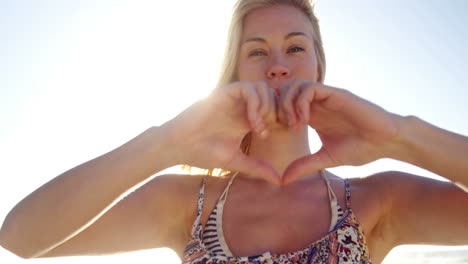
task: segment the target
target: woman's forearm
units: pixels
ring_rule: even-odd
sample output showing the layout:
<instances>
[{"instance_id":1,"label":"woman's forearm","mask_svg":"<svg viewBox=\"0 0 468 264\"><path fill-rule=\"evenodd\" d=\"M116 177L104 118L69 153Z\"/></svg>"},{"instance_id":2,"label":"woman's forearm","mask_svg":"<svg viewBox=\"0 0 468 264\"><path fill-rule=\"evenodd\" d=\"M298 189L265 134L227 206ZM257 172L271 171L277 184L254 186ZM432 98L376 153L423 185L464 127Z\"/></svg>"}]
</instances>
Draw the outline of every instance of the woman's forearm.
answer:
<instances>
[{"instance_id":1,"label":"woman's forearm","mask_svg":"<svg viewBox=\"0 0 468 264\"><path fill-rule=\"evenodd\" d=\"M397 159L424 168L448 179L460 185L464 186L465 190L468 185L468 138L464 136L439 128L428 123L414 116L402 117L400 120L400 135L397 143L390 153L390 158Z\"/></svg>"},{"instance_id":2,"label":"woman's forearm","mask_svg":"<svg viewBox=\"0 0 468 264\"><path fill-rule=\"evenodd\" d=\"M0 231L0 242L2 246L22 253L26 256L38 255L62 242L88 226L114 204L128 191L157 172L177 164L174 160L175 155L170 151L173 147L168 147L164 129L157 127L149 129L123 145L110 152L71 169L55 178L32 193L15 206L6 218Z\"/></svg>"}]
</instances>

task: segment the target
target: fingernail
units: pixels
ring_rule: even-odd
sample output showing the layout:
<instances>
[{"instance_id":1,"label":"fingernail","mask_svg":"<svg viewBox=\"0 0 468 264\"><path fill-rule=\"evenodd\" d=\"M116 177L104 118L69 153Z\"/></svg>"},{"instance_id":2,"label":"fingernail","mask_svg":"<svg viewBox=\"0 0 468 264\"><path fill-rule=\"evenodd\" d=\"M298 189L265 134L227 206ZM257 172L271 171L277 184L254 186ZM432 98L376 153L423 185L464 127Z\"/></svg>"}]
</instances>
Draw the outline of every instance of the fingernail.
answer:
<instances>
[{"instance_id":1,"label":"fingernail","mask_svg":"<svg viewBox=\"0 0 468 264\"><path fill-rule=\"evenodd\" d=\"M263 124L258 124L257 126L256 124L255 131L261 135L262 131L264 131L264 127L265 128Z\"/></svg>"},{"instance_id":2,"label":"fingernail","mask_svg":"<svg viewBox=\"0 0 468 264\"><path fill-rule=\"evenodd\" d=\"M269 130L265 129L260 133L260 137L263 139L267 137L268 135L268 131Z\"/></svg>"}]
</instances>

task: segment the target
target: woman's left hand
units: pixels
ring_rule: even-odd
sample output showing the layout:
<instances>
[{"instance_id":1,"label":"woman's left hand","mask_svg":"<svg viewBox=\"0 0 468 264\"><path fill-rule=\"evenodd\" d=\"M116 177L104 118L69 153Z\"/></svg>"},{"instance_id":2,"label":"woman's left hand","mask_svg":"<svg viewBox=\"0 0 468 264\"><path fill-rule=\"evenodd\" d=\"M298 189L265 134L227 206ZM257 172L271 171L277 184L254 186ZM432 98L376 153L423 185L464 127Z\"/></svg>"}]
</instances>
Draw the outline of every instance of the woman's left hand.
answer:
<instances>
[{"instance_id":1,"label":"woman's left hand","mask_svg":"<svg viewBox=\"0 0 468 264\"><path fill-rule=\"evenodd\" d=\"M321 169L345 165L362 165L387 156L394 146L399 134L399 128L398 124L399 116L388 112L380 107L365 100L345 90L303 80L295 80L292 84L282 90L279 105L279 118L293 128L305 124L316 130L322 142L322 147L318 152L301 158L290 164L283 174L283 184L287 184L296 179Z\"/></svg>"}]
</instances>

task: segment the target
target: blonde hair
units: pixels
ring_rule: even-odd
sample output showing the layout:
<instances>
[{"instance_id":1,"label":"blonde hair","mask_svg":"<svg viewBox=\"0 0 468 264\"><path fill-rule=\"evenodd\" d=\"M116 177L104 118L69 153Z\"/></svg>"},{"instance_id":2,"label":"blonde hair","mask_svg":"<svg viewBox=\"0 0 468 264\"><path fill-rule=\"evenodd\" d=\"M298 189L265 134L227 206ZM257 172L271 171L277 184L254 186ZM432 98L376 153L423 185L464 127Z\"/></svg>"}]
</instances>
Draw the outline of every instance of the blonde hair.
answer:
<instances>
[{"instance_id":1,"label":"blonde hair","mask_svg":"<svg viewBox=\"0 0 468 264\"><path fill-rule=\"evenodd\" d=\"M315 53L317 59L318 71L318 82L323 83L325 77L326 63L322 40L319 25L319 21L314 12L314 4L313 0L239 0L234 7L229 28L223 63L221 67L220 76L218 80L217 88L232 82L238 81L237 70L237 65L240 49L241 40L245 17L255 9L279 5L288 5L296 8L305 14L311 22ZM185 165L182 167L190 173L201 174L205 174L213 176L219 176L228 174L229 172L222 169L200 169ZM243 139L240 146L241 151L245 154L249 153L251 142L251 133L248 133Z\"/></svg>"},{"instance_id":2,"label":"blonde hair","mask_svg":"<svg viewBox=\"0 0 468 264\"><path fill-rule=\"evenodd\" d=\"M279 5L288 5L296 8L304 13L308 18L312 26L312 34L314 42L314 46L318 67L318 82L323 83L325 77L326 63L322 40L319 25L319 21L314 12L314 3L310 0L239 0L234 7L234 11L231 20L225 52L217 87L219 87L232 82L238 81L237 72L237 63L239 55L242 33L245 17L255 9Z\"/></svg>"}]
</instances>

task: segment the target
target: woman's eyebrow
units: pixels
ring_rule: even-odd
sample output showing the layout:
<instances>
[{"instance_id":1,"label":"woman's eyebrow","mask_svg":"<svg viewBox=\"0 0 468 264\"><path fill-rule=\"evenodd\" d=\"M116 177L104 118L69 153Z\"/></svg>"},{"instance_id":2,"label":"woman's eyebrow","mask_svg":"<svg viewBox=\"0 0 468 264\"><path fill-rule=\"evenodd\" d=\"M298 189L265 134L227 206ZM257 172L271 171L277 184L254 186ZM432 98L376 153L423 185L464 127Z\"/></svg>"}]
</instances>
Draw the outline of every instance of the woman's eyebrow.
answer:
<instances>
[{"instance_id":1,"label":"woman's eyebrow","mask_svg":"<svg viewBox=\"0 0 468 264\"><path fill-rule=\"evenodd\" d=\"M297 36L301 36L308 37L306 33L302 32L292 32L290 33L285 36L285 40L289 39L289 38Z\"/></svg>"},{"instance_id":2,"label":"woman's eyebrow","mask_svg":"<svg viewBox=\"0 0 468 264\"><path fill-rule=\"evenodd\" d=\"M290 32L283 38L286 40L293 37L297 36L301 36L308 37L304 32ZM243 43L252 42L260 42L264 43L268 42L263 38L259 37L250 37L252 38L247 38L247 39L243 41Z\"/></svg>"}]
</instances>

